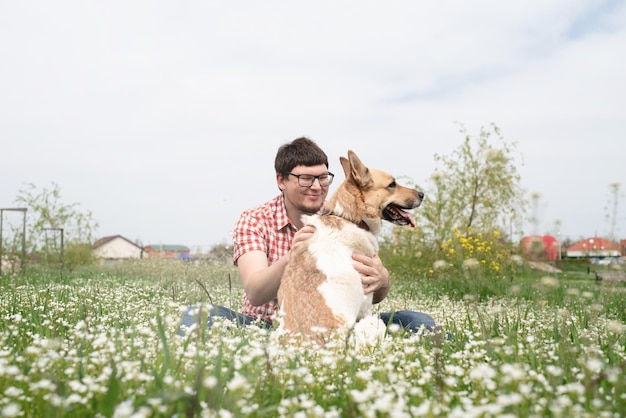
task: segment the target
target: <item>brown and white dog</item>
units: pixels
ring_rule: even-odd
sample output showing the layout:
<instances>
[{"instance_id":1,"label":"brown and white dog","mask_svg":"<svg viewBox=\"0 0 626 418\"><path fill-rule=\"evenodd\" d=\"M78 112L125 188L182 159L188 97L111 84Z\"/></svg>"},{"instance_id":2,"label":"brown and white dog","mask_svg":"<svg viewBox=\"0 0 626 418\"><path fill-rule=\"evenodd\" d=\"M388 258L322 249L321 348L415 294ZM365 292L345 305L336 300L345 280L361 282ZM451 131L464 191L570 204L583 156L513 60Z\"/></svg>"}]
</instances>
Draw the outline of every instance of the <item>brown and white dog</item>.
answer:
<instances>
[{"instance_id":1,"label":"brown and white dog","mask_svg":"<svg viewBox=\"0 0 626 418\"><path fill-rule=\"evenodd\" d=\"M391 175L379 170L367 168L352 150L348 150L348 158L339 157L345 174L345 179L323 208L320 215L303 216L304 224L316 226L316 232L309 240L293 248L289 262L282 277L278 293L280 329L292 334L298 333L323 343L326 338L336 330L353 328L354 324L371 312L372 294L365 295L360 274L355 270L352 254L357 253L372 256L379 251L375 235L382 229L382 219L394 224L415 226L414 220L405 210L416 208L421 204L424 194L416 190L399 185Z\"/></svg>"}]
</instances>

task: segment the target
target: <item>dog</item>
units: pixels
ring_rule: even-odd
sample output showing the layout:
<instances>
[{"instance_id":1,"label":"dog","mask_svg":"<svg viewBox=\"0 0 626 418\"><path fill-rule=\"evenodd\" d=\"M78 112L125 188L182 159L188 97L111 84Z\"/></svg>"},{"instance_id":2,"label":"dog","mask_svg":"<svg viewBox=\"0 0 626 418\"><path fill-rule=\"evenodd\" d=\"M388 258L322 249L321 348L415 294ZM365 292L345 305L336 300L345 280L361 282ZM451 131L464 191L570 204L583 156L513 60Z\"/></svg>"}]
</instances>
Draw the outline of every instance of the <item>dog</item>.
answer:
<instances>
[{"instance_id":1,"label":"dog","mask_svg":"<svg viewBox=\"0 0 626 418\"><path fill-rule=\"evenodd\" d=\"M357 253L372 256L379 251L376 236L381 231L383 220L399 225L415 226L414 220L406 210L417 208L425 197L422 192L397 184L395 178L383 171L366 167L352 150L348 150L348 158L339 157L346 178L324 206L318 215L303 215L303 224L315 226L316 230L310 239L293 248L289 262L285 269L278 292L280 330L286 331L287 335L300 334L323 344L334 331L345 329L350 330L360 320L371 313L372 294L365 295L360 275L354 268L352 254Z\"/></svg>"}]
</instances>

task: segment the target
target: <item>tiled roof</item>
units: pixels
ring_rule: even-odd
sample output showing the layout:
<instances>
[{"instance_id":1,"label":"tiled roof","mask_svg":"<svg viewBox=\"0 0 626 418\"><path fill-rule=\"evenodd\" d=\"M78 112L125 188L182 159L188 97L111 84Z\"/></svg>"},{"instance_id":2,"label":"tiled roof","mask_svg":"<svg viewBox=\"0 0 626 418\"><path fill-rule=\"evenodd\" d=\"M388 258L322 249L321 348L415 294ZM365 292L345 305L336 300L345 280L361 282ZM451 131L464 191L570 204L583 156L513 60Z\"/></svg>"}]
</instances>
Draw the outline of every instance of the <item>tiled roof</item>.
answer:
<instances>
[{"instance_id":1,"label":"tiled roof","mask_svg":"<svg viewBox=\"0 0 626 418\"><path fill-rule=\"evenodd\" d=\"M92 249L96 249L117 238L118 238L122 239L135 246L138 248L142 248L140 246L124 237L120 235L112 235L114 236L109 236L103 237L99 239L94 243Z\"/></svg>"},{"instance_id":2,"label":"tiled roof","mask_svg":"<svg viewBox=\"0 0 626 418\"><path fill-rule=\"evenodd\" d=\"M580 251L599 250L615 250L620 251L620 246L616 243L608 240L604 238L596 237L591 237L577 242L571 246L567 248L567 251Z\"/></svg>"}]
</instances>

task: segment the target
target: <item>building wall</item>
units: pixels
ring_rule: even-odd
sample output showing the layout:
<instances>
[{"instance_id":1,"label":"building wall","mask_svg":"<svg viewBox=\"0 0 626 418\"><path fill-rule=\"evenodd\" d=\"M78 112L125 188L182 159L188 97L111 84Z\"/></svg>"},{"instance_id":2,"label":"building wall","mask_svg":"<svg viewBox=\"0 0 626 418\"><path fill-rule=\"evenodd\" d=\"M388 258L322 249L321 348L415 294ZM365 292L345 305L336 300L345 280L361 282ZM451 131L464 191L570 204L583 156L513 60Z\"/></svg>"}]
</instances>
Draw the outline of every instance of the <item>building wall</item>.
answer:
<instances>
[{"instance_id":1,"label":"building wall","mask_svg":"<svg viewBox=\"0 0 626 418\"><path fill-rule=\"evenodd\" d=\"M588 251L568 250L567 253L567 257L578 258L583 258L606 257L617 257L621 254L616 250L598 250Z\"/></svg>"},{"instance_id":2,"label":"building wall","mask_svg":"<svg viewBox=\"0 0 626 418\"><path fill-rule=\"evenodd\" d=\"M139 247L121 238L116 238L94 250L94 254L99 258L111 259L130 258L142 258L142 249Z\"/></svg>"}]
</instances>

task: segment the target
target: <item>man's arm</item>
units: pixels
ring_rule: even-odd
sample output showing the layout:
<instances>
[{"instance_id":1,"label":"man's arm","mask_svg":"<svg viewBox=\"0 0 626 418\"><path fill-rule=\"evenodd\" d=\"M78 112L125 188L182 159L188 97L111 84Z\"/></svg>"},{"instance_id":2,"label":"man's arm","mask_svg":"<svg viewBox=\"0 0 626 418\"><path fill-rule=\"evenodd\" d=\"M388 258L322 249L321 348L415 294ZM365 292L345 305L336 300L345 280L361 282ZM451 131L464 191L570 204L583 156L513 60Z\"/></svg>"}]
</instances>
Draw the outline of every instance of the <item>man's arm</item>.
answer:
<instances>
[{"instance_id":1,"label":"man's arm","mask_svg":"<svg viewBox=\"0 0 626 418\"><path fill-rule=\"evenodd\" d=\"M237 262L240 277L248 299L252 305L259 306L269 302L276 298L281 278L288 261L289 256L288 254L282 257L272 265L268 267L267 256L263 251L254 250L256 251L250 251L240 256Z\"/></svg>"},{"instance_id":2,"label":"man's arm","mask_svg":"<svg viewBox=\"0 0 626 418\"><path fill-rule=\"evenodd\" d=\"M264 251L254 250L243 254L238 258L237 262L240 278L249 301L255 306L259 306L276 299L282 276L289 259L290 251L271 265L268 266L267 255ZM314 226L306 226L294 234L291 246L292 248L309 239L315 231Z\"/></svg>"}]
</instances>

